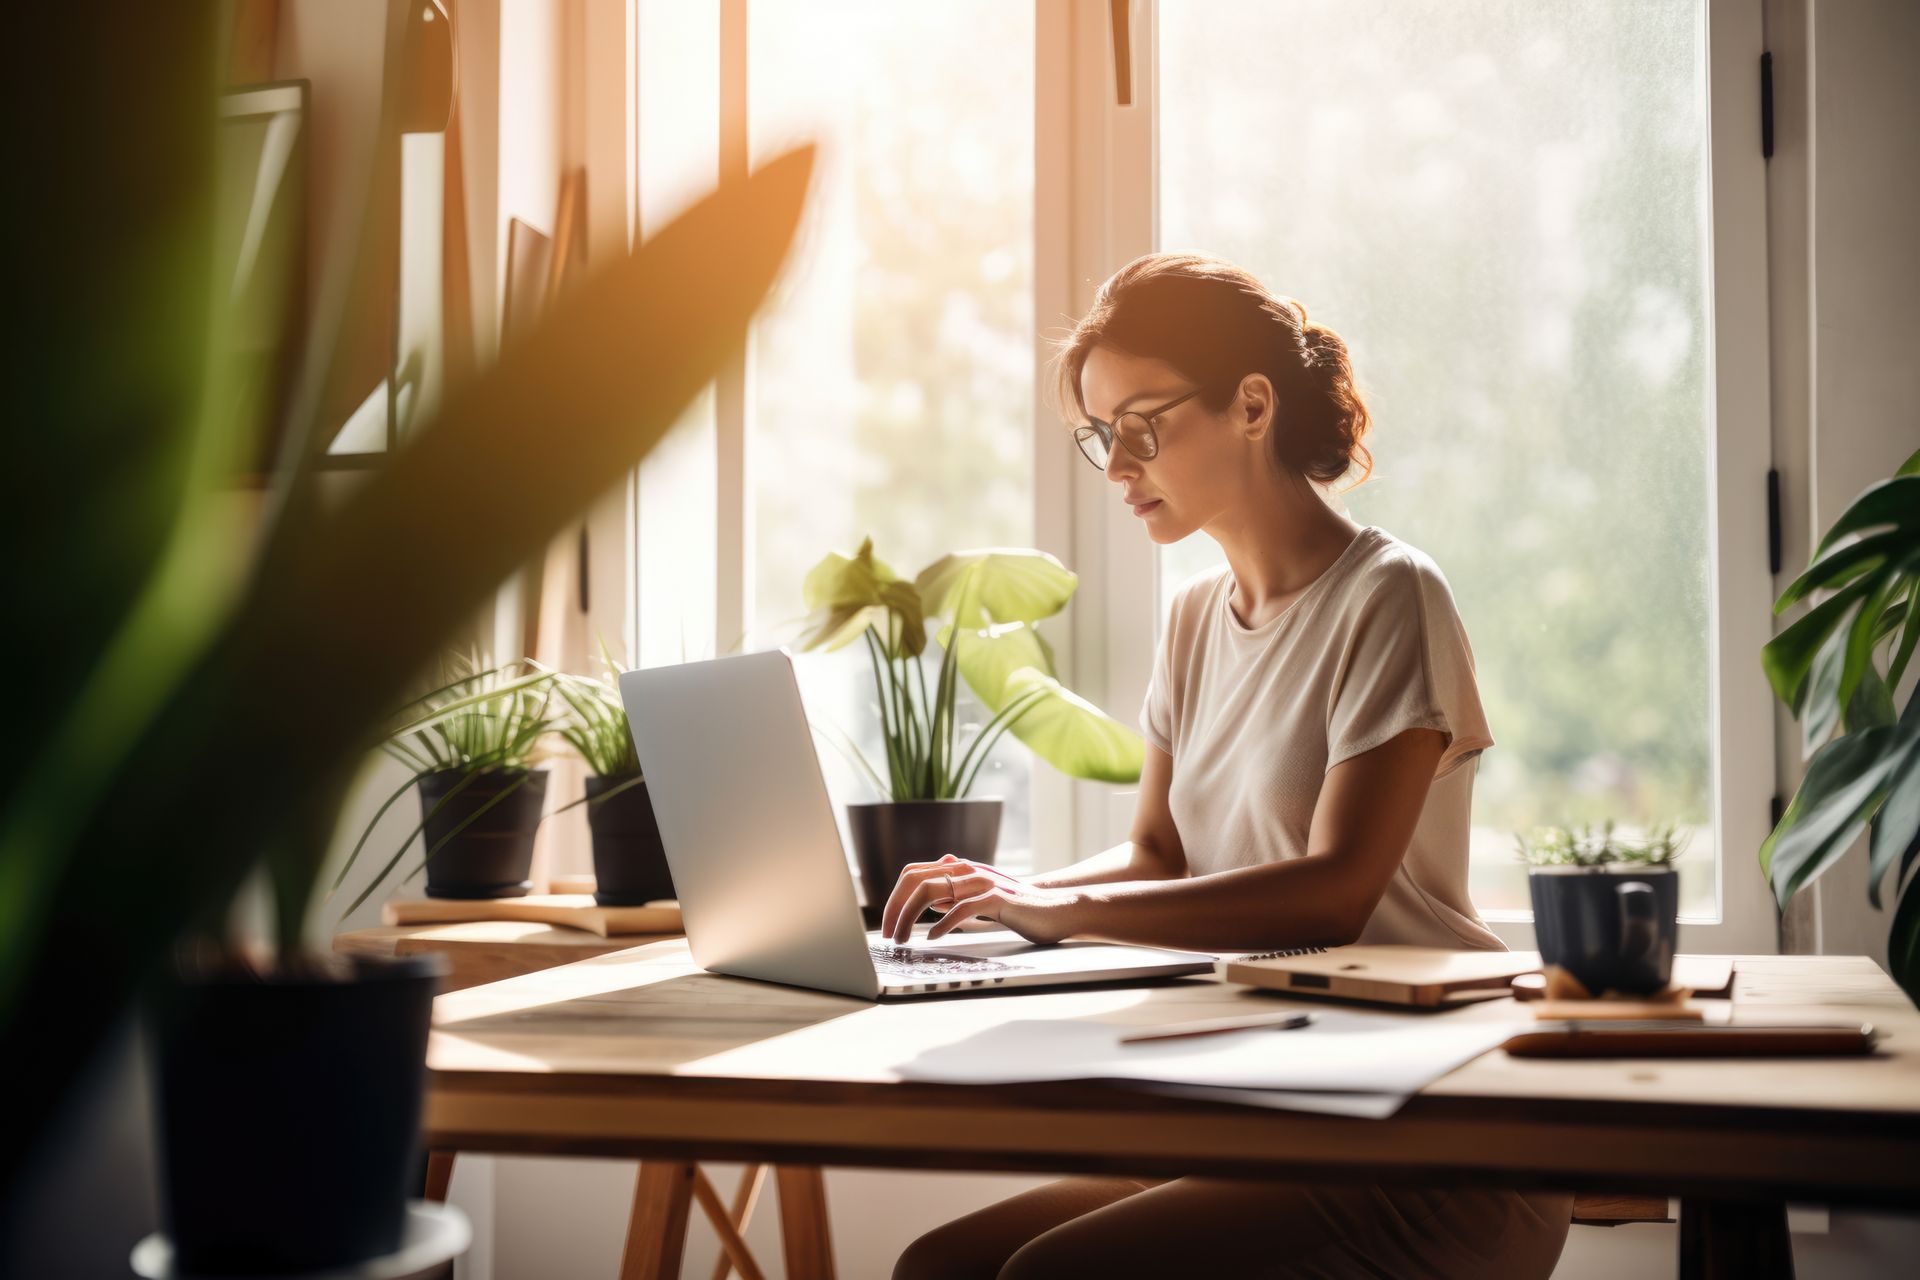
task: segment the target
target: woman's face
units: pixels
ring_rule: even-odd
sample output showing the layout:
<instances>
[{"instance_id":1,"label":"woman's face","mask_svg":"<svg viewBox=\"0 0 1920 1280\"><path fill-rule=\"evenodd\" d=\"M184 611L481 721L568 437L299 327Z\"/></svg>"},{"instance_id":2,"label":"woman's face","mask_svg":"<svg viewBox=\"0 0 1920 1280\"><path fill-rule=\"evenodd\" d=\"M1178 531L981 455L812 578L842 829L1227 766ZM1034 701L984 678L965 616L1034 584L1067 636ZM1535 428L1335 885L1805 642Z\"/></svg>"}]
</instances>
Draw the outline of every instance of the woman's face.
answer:
<instances>
[{"instance_id":1,"label":"woman's face","mask_svg":"<svg viewBox=\"0 0 1920 1280\"><path fill-rule=\"evenodd\" d=\"M1159 449L1150 461L1137 458L1116 440L1110 450L1106 473L1155 543L1171 544L1215 523L1246 497L1246 481L1263 461L1264 436L1271 417L1271 396L1266 377L1254 374L1243 381L1238 395L1222 412L1209 411L1199 396L1176 406L1152 422ZM1096 346L1087 354L1079 381L1086 412L1110 423L1127 410L1147 413L1194 390L1196 385L1165 362Z\"/></svg>"}]
</instances>

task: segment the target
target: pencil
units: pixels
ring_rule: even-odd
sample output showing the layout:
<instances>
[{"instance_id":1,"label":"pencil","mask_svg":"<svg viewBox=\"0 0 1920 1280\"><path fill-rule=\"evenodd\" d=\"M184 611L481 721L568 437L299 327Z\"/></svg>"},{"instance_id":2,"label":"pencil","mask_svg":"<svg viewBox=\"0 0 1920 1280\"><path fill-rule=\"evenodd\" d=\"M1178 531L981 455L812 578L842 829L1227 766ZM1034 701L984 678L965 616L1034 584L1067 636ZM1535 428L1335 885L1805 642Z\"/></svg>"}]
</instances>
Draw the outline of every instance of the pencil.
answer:
<instances>
[{"instance_id":1,"label":"pencil","mask_svg":"<svg viewBox=\"0 0 1920 1280\"><path fill-rule=\"evenodd\" d=\"M1233 1018L1197 1022L1175 1027L1131 1034L1120 1038L1120 1044L1129 1044L1195 1037L1241 1030L1265 1028L1279 1030L1297 1029L1309 1025L1314 1016L1307 1012L1294 1011L1253 1017Z\"/></svg>"}]
</instances>

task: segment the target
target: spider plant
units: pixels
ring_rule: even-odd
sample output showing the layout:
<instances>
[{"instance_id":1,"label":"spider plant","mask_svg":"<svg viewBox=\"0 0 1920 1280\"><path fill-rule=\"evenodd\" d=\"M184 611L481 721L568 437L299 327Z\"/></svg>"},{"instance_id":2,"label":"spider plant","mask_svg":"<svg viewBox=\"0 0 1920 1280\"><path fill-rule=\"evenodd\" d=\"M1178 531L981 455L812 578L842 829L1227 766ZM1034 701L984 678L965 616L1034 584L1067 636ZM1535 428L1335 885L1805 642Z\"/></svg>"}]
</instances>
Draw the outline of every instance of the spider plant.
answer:
<instances>
[{"instance_id":1,"label":"spider plant","mask_svg":"<svg viewBox=\"0 0 1920 1280\"><path fill-rule=\"evenodd\" d=\"M557 730L591 771L604 779L640 774L640 765L621 697L615 684L622 671L602 636L599 645L603 677L592 677L553 670L556 689L568 709Z\"/></svg>"},{"instance_id":2,"label":"spider plant","mask_svg":"<svg viewBox=\"0 0 1920 1280\"><path fill-rule=\"evenodd\" d=\"M1920 855L1920 699L1910 689L1904 707L1896 710L1895 695L1920 640L1920 452L1913 454L1890 478L1866 489L1838 519L1816 548L1806 571L1783 592L1774 606L1777 615L1819 591L1830 593L1761 649L1762 665L1773 690L1802 724L1807 767L1797 790L1759 854L1782 909L1796 892L1841 858L1863 833L1868 834L1868 901L1879 909L1889 872L1896 904L1889 936L1889 971L1912 999L1920 998L1920 878L1910 874Z\"/></svg>"},{"instance_id":3,"label":"spider plant","mask_svg":"<svg viewBox=\"0 0 1920 1280\"><path fill-rule=\"evenodd\" d=\"M1072 776L1114 782L1136 782L1144 762L1144 745L1136 734L1066 688L1055 675L1051 651L1035 624L1064 608L1077 588L1077 576L1042 551L990 548L944 555L907 582L874 557L871 538L850 558L831 553L809 572L802 591L811 613L799 648L833 650L864 641L871 664L886 756L886 779L842 731L824 725L817 729L861 770L879 794L896 802L966 798L995 743L1010 732L1054 767ZM991 718L964 738L956 704L959 679L964 678ZM928 624L946 618L934 637L942 652L933 685L927 683Z\"/></svg>"},{"instance_id":4,"label":"spider plant","mask_svg":"<svg viewBox=\"0 0 1920 1280\"><path fill-rule=\"evenodd\" d=\"M547 816L556 816L582 804L596 807L645 782L618 689L605 679L559 671L550 671L554 689L564 705L554 723L554 730L572 749L592 773L610 785L565 804ZM609 657L603 659L609 673L618 674L618 669Z\"/></svg>"},{"instance_id":5,"label":"spider plant","mask_svg":"<svg viewBox=\"0 0 1920 1280\"><path fill-rule=\"evenodd\" d=\"M1653 826L1643 837L1635 838L1617 834L1614 820L1607 819L1596 832L1590 823L1577 830L1559 827L1543 827L1516 834L1518 857L1530 866L1564 866L1597 867L1616 864L1651 867L1670 867L1684 850L1688 837L1674 822Z\"/></svg>"},{"instance_id":6,"label":"spider plant","mask_svg":"<svg viewBox=\"0 0 1920 1280\"><path fill-rule=\"evenodd\" d=\"M412 845L449 804L485 776L504 776L507 783L423 851L422 870L443 848L489 812L528 785L545 736L562 728L551 712L554 674L527 660L484 666L478 655L469 654L446 663L454 678L405 705L395 718L381 749L411 770L408 779L382 802L337 873L328 895L338 892L386 812L425 777L445 772L463 775L443 794L423 806L423 817L342 915L351 915L388 879Z\"/></svg>"}]
</instances>

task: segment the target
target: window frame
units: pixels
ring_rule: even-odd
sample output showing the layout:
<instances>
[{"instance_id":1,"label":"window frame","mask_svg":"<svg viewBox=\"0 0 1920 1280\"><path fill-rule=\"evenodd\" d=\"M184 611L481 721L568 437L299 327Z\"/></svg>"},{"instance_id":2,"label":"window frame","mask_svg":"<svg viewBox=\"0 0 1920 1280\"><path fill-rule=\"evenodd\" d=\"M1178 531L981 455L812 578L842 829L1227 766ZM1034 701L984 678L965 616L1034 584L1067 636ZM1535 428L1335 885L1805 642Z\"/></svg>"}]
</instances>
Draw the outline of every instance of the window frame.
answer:
<instances>
[{"instance_id":1,"label":"window frame","mask_svg":"<svg viewBox=\"0 0 1920 1280\"><path fill-rule=\"evenodd\" d=\"M1713 619L1709 656L1712 801L1718 839L1718 920L1683 919L1682 946L1692 952L1764 954L1778 951L1777 913L1755 854L1772 825L1774 716L1757 655L1771 634L1772 579L1766 556L1766 480L1771 458L1765 181L1755 74L1765 44L1760 0L1705 0L1711 271L1709 433L1711 521L1708 551ZM1075 0L1073 17L1081 43L1072 92L1074 133L1063 156L1076 181L1069 200L1076 212L1075 316L1084 311L1099 280L1157 244L1158 0L1130 0L1133 106L1117 105L1110 32L1102 66L1087 66L1088 23L1105 23L1107 6ZM1079 687L1111 708L1135 707L1143 699L1163 611L1158 574L1134 573L1140 531L1101 485L1102 478L1085 466L1070 482L1076 537L1068 552L1097 590L1083 593L1082 627L1102 637ZM1489 913L1489 923L1511 947L1534 947L1529 913Z\"/></svg>"},{"instance_id":2,"label":"window frame","mask_svg":"<svg viewBox=\"0 0 1920 1280\"><path fill-rule=\"evenodd\" d=\"M1081 462L1048 392L1052 346L1113 270L1156 246L1158 0L1129 0L1131 104L1117 102L1113 9L1108 0L1035 0L1033 542L1077 570L1081 585L1073 606L1050 628L1064 680L1126 721L1143 700L1161 619L1158 573L1140 573L1140 532L1099 474ZM1778 949L1777 913L1754 854L1771 826L1776 720L1757 654L1771 634L1772 577L1767 563L1765 486L1771 458L1765 184L1754 73L1764 46L1761 0L1705 0L1713 370L1709 396L1712 515L1709 548L1714 631L1709 663L1713 806L1718 838L1719 920L1683 922L1682 946L1694 952L1771 953ZM746 435L752 350L717 388L714 632L721 649L750 626L751 480ZM634 236L644 164L638 150L638 0L589 0L588 29L625 30L625 39L586 41L590 102L612 102L608 76L622 86L623 126L587 149L592 188L624 192L625 237L594 236L601 248ZM1032 794L1036 870L1062 865L1127 839L1137 792L1065 778L1036 766ZM749 0L716 0L720 34L720 170L738 174L746 166ZM621 528L626 568L615 603L631 653L644 606L635 577L645 524L638 509L642 465L604 519ZM1513 947L1533 946L1530 920L1494 918L1489 923ZM617 226L620 201L608 198L606 223Z\"/></svg>"}]
</instances>

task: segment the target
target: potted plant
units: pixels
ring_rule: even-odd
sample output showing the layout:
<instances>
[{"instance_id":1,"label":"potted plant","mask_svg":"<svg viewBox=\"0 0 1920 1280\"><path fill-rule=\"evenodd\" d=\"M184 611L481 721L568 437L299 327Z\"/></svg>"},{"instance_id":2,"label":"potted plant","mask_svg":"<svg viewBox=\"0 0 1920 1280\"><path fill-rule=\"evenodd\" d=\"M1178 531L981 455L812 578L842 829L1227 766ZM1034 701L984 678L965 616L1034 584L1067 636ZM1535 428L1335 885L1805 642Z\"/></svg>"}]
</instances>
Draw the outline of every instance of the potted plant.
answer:
<instances>
[{"instance_id":1,"label":"potted plant","mask_svg":"<svg viewBox=\"0 0 1920 1280\"><path fill-rule=\"evenodd\" d=\"M809 572L802 591L810 615L798 648L832 650L863 641L870 659L886 757L884 777L843 732L826 725L819 730L870 780L881 801L848 805L848 817L870 912L880 909L904 865L950 853L989 864L995 855L1001 802L969 798L987 754L1009 732L1050 764L1071 776L1118 783L1138 781L1145 755L1140 737L1061 685L1037 623L1063 610L1077 588L1077 577L1050 555L1025 548L972 550L943 556L908 582L875 557L868 538L851 558L831 553ZM991 718L983 726L962 726L956 711L958 683L963 677ZM929 624L945 619L932 635L940 653L931 688L928 683Z\"/></svg>"},{"instance_id":2,"label":"potted plant","mask_svg":"<svg viewBox=\"0 0 1920 1280\"><path fill-rule=\"evenodd\" d=\"M558 731L592 772L585 782L585 796L578 802L588 805L596 886L595 901L604 906L635 906L676 897L673 882L624 709L616 688L604 680L557 672L555 686L567 709ZM617 671L609 658L608 671Z\"/></svg>"},{"instance_id":3,"label":"potted plant","mask_svg":"<svg viewBox=\"0 0 1920 1280\"><path fill-rule=\"evenodd\" d=\"M233 321L215 275L215 100L222 6L128 10L103 46L96 16L52 6L35 29L38 72L79 89L77 111L39 139L45 155L66 154L139 118L139 146L95 148L19 224L38 248L21 259L21 295L44 300L46 322L5 358L20 412L49 427L23 437L15 473L36 478L2 513L13 598L34 601L35 625L17 629L15 659L36 674L18 693L0 810L0 1032L19 1109L0 1130L0 1205L8 1217L66 1135L92 1123L105 1052L140 991L156 989L158 1199L182 1274L235 1269L277 1274L351 1266L396 1245L413 1176L433 974L424 960L359 965L334 958L314 912L340 811L387 711L503 580L637 463L736 352L792 241L812 166L806 149L739 177L554 301L540 324L448 390L376 469L325 477L345 366L333 361L334 338L376 294L399 150L396 86L389 84L373 140L360 215L340 220L339 257L283 385L263 386L222 341ZM279 441L256 537L236 537L234 478L253 468L261 440ZM385 66L409 67L410 14L392 9ZM250 885L264 885L269 920L256 930L234 903ZM143 197L114 235L99 214L129 189ZM219 803L191 804L215 779Z\"/></svg>"},{"instance_id":4,"label":"potted plant","mask_svg":"<svg viewBox=\"0 0 1920 1280\"><path fill-rule=\"evenodd\" d=\"M1808 568L1779 596L1774 612L1781 613L1818 591L1831 592L1761 649L1761 664L1774 692L1802 725L1807 768L1795 793L1759 853L1782 910L1799 889L1820 875L1867 832L1869 902L1879 910L1889 873L1896 902L1888 940L1889 972L1911 998L1920 1002L1920 896L1912 870L1920 854L1920 699L1912 690L1897 711L1894 698L1920 639L1920 458L1917 451L1887 480L1866 489L1840 517L1815 549Z\"/></svg>"},{"instance_id":5,"label":"potted plant","mask_svg":"<svg viewBox=\"0 0 1920 1280\"><path fill-rule=\"evenodd\" d=\"M517 897L528 893L534 838L544 810L548 771L535 767L543 755L543 739L560 725L551 713L554 674L525 660L485 667L476 655L447 663L454 678L407 704L397 713L380 747L410 770L410 777L378 807L334 879L333 893L343 884L380 820L405 793L417 790L422 818L345 912L350 915L386 881L417 839L424 839L423 863L428 897L466 899Z\"/></svg>"},{"instance_id":6,"label":"potted plant","mask_svg":"<svg viewBox=\"0 0 1920 1280\"><path fill-rule=\"evenodd\" d=\"M1606 820L1597 832L1590 824L1580 828L1544 827L1516 835L1518 854L1527 865L1537 944L1544 964L1561 967L1595 996L1610 991L1648 995L1668 986L1677 939L1678 875L1674 865L1686 842L1675 824L1657 825L1641 838L1618 835L1614 821Z\"/></svg>"}]
</instances>

